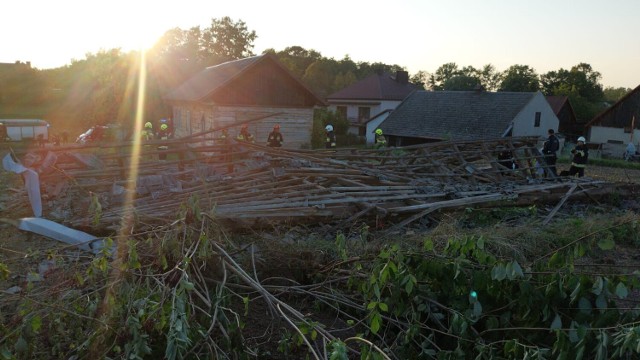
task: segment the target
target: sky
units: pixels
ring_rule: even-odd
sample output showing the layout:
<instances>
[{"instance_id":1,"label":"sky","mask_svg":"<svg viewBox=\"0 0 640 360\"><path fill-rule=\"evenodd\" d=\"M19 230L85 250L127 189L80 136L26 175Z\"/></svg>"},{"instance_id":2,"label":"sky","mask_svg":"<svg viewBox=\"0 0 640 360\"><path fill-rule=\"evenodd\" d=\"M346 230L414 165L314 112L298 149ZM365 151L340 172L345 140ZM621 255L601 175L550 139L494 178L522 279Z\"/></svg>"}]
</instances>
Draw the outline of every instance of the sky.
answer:
<instances>
[{"instance_id":1,"label":"sky","mask_svg":"<svg viewBox=\"0 0 640 360\"><path fill-rule=\"evenodd\" d=\"M640 0L394 0L390 1L332 0L315 1L287 0L108 0L19 0L2 4L4 18L0 22L0 62L30 62L33 68L44 69L60 67L85 58L87 54L115 48L128 51L151 47L167 30L174 28L209 27L212 20L228 16L235 21L242 21L257 34L253 50L257 55L270 48L280 51L292 45L320 52L323 56L339 60L347 56L356 62L377 62L404 67L411 75L419 71L434 72L444 63L455 62L459 67L470 66L478 68L491 63L500 72L512 65L527 65L540 74L562 68L567 69L582 62L590 64L594 70L601 73L603 86L634 88L640 85Z\"/></svg>"}]
</instances>

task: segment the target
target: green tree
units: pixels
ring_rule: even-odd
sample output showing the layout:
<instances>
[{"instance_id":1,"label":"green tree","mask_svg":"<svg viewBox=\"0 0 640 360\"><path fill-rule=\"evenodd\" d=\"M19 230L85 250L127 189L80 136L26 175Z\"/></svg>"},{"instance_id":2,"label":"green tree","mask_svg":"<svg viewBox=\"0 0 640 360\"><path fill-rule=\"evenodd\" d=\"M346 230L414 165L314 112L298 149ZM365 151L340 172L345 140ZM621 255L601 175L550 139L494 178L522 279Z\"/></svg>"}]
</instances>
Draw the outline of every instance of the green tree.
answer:
<instances>
[{"instance_id":1,"label":"green tree","mask_svg":"<svg viewBox=\"0 0 640 360\"><path fill-rule=\"evenodd\" d=\"M599 82L601 75L599 72L593 70L590 64L580 63L569 70L563 69L556 71L551 71L541 76L542 87L545 95L565 95L569 97L579 122L586 122L599 112L604 109L604 92L602 86Z\"/></svg>"},{"instance_id":2,"label":"green tree","mask_svg":"<svg viewBox=\"0 0 640 360\"><path fill-rule=\"evenodd\" d=\"M335 90L332 88L334 76L333 75L334 64L331 60L321 59L312 63L306 70L303 79L320 97L325 97Z\"/></svg>"},{"instance_id":3,"label":"green tree","mask_svg":"<svg viewBox=\"0 0 640 360\"><path fill-rule=\"evenodd\" d=\"M225 17L218 19L212 19L211 26L202 31L202 36L200 45L200 49L208 65L213 65L254 55L252 51L257 36L255 31L249 31L244 21L240 20L234 21L229 17Z\"/></svg>"},{"instance_id":4,"label":"green tree","mask_svg":"<svg viewBox=\"0 0 640 360\"><path fill-rule=\"evenodd\" d=\"M490 91L496 91L499 87L499 86L502 81L502 73L498 72L495 67L491 64L485 64L482 69L478 71L478 76L481 84L485 90Z\"/></svg>"},{"instance_id":5,"label":"green tree","mask_svg":"<svg viewBox=\"0 0 640 360\"><path fill-rule=\"evenodd\" d=\"M429 87L433 90L443 90L445 82L453 77L458 75L462 75L461 71L456 63L451 62L444 64L437 69L435 73L430 76L429 81Z\"/></svg>"},{"instance_id":6,"label":"green tree","mask_svg":"<svg viewBox=\"0 0 640 360\"><path fill-rule=\"evenodd\" d=\"M425 71L421 70L411 76L409 81L420 89L425 90L428 84L430 76L430 74Z\"/></svg>"},{"instance_id":7,"label":"green tree","mask_svg":"<svg viewBox=\"0 0 640 360\"><path fill-rule=\"evenodd\" d=\"M632 89L631 88L619 87L616 88L612 87L606 87L603 91L604 99L608 102L613 104L632 91Z\"/></svg>"},{"instance_id":8,"label":"green tree","mask_svg":"<svg viewBox=\"0 0 640 360\"><path fill-rule=\"evenodd\" d=\"M473 90L480 85L480 81L477 77L468 75L457 75L450 78L445 82L443 86L443 90L452 91L468 91Z\"/></svg>"},{"instance_id":9,"label":"green tree","mask_svg":"<svg viewBox=\"0 0 640 360\"><path fill-rule=\"evenodd\" d=\"M525 92L535 92L540 89L540 85L537 74L533 68L531 68L527 65L512 65L503 73L503 77L498 91Z\"/></svg>"}]
</instances>

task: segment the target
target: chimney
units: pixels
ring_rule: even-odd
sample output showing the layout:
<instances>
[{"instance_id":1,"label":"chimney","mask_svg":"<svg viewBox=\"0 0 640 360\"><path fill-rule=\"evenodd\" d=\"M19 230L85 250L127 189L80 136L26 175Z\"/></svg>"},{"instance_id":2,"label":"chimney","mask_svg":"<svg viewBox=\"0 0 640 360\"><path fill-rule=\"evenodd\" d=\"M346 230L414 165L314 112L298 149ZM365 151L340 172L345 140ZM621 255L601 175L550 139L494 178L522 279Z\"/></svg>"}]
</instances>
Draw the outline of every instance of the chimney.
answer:
<instances>
[{"instance_id":1,"label":"chimney","mask_svg":"<svg viewBox=\"0 0 640 360\"><path fill-rule=\"evenodd\" d=\"M397 71L396 74L396 82L400 83L401 84L408 84L408 80L409 80L407 71Z\"/></svg>"}]
</instances>

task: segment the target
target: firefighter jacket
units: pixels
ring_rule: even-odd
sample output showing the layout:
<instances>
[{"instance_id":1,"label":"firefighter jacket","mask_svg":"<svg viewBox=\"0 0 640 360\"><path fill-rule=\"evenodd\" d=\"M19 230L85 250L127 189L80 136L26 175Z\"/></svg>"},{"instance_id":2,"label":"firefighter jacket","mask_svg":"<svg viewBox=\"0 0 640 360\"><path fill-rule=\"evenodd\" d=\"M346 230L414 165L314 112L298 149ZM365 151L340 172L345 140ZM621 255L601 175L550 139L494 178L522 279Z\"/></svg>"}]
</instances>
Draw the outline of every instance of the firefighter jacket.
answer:
<instances>
[{"instance_id":1,"label":"firefighter jacket","mask_svg":"<svg viewBox=\"0 0 640 360\"><path fill-rule=\"evenodd\" d=\"M570 152L573 154L572 165L573 166L580 168L585 168L588 160L588 148L584 145L578 145Z\"/></svg>"},{"instance_id":2,"label":"firefighter jacket","mask_svg":"<svg viewBox=\"0 0 640 360\"><path fill-rule=\"evenodd\" d=\"M327 148L335 148L336 146L336 136L334 132L332 131L326 133L326 137L325 146Z\"/></svg>"},{"instance_id":3,"label":"firefighter jacket","mask_svg":"<svg viewBox=\"0 0 640 360\"><path fill-rule=\"evenodd\" d=\"M247 131L242 131L237 135L236 139L237 141L248 142L254 143L255 141L253 135L251 134Z\"/></svg>"},{"instance_id":4,"label":"firefighter jacket","mask_svg":"<svg viewBox=\"0 0 640 360\"><path fill-rule=\"evenodd\" d=\"M267 144L270 147L280 147L282 146L283 138L282 134L278 131L275 131L275 130L270 133L268 137Z\"/></svg>"},{"instance_id":5,"label":"firefighter jacket","mask_svg":"<svg viewBox=\"0 0 640 360\"><path fill-rule=\"evenodd\" d=\"M386 139L384 135L380 135L376 134L375 141L375 147L379 148L384 147L386 147Z\"/></svg>"}]
</instances>

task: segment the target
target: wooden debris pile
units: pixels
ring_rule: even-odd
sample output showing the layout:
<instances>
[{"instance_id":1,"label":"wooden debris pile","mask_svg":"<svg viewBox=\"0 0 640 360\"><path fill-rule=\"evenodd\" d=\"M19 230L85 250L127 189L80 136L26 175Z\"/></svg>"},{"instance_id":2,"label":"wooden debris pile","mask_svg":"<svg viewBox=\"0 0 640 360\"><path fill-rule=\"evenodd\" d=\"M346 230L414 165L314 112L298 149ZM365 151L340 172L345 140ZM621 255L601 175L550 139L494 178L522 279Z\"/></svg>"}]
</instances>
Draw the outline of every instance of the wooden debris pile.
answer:
<instances>
[{"instance_id":1,"label":"wooden debris pile","mask_svg":"<svg viewBox=\"0 0 640 360\"><path fill-rule=\"evenodd\" d=\"M136 156L131 143L109 144L98 148L74 147L54 149L56 162L41 170L41 180L45 195L45 216L75 227L95 227L117 230L124 220L133 217L141 227L163 224L191 212L203 212L221 220L253 225L285 221L305 223L320 222L347 225L359 219L385 218L399 226L406 225L436 210L507 201L518 203L537 201L542 197L558 201L570 188L573 195L599 187L601 183L586 180L560 179L545 176L546 169L535 138L502 138L488 141L442 142L402 148L315 150L293 150L269 148L252 144L218 144L209 139L174 140L169 143L169 151L156 150L156 142L145 143ZM166 160L158 160L159 155L165 155Z\"/></svg>"}]
</instances>

